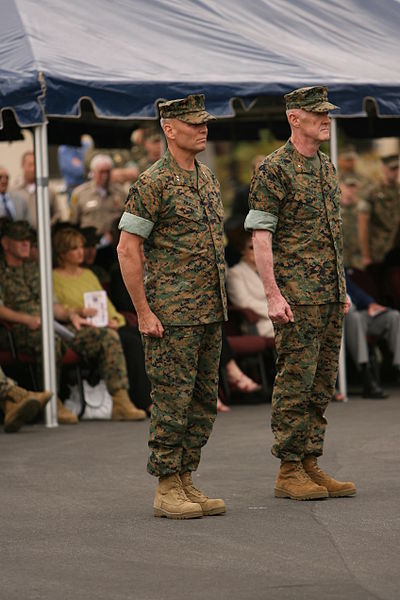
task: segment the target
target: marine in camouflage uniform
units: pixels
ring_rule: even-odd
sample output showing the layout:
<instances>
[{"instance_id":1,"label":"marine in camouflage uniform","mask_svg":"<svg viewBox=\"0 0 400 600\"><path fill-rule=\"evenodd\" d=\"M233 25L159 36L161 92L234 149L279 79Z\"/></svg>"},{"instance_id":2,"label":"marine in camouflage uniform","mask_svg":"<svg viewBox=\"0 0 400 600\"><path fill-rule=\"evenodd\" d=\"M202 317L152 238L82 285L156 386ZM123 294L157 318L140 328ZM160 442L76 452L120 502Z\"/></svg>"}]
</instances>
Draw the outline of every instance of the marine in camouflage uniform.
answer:
<instances>
[{"instance_id":1,"label":"marine in camouflage uniform","mask_svg":"<svg viewBox=\"0 0 400 600\"><path fill-rule=\"evenodd\" d=\"M188 477L199 465L201 449L209 438L216 415L218 372L221 347L221 323L227 316L225 288L225 271L223 233L223 210L218 182L210 170L194 158L192 154L193 170L181 168L170 148L162 158L142 174L131 189L120 224L122 231L134 235L121 237L131 243L134 236L145 240L145 297L152 313L162 325L162 336L143 335L146 359L146 370L152 385L153 406L150 430L148 472L160 478L160 486L165 478L171 483L181 486L176 476ZM159 105L162 120L201 126L212 117L204 110L204 95L195 95ZM155 515L176 518L187 518L200 515L182 505L174 514L158 507L156 494ZM142 331L140 310L134 293L130 290L139 318L139 327ZM121 262L121 268L134 259L133 255ZM209 504L203 504L203 514L209 514ZM219 506L219 512L225 512L225 507ZM192 492L185 488L187 497Z\"/></svg>"},{"instance_id":2,"label":"marine in camouflage uniform","mask_svg":"<svg viewBox=\"0 0 400 600\"><path fill-rule=\"evenodd\" d=\"M271 452L283 462L275 489L275 495L300 499L327 496L327 485L308 480L304 470L322 454L326 424L325 411L333 393L336 381L346 294L342 252L342 232L340 210L340 193L334 166L326 155L318 150L313 156L306 157L298 151L290 139L286 144L265 158L252 178L249 200L250 209L245 222L245 229L254 231L261 230L272 233L273 268L279 296L287 307L287 317L275 321L277 360L277 369L272 402L272 429L276 438ZM287 111L300 109L309 113L324 113L318 118L327 119L327 111L337 108L328 101L326 87L299 89L285 96ZM297 481L295 487L285 488L288 479ZM271 310L271 290L266 288ZM265 259L264 255L256 256L258 264ZM256 251L257 234L253 234Z\"/></svg>"}]
</instances>

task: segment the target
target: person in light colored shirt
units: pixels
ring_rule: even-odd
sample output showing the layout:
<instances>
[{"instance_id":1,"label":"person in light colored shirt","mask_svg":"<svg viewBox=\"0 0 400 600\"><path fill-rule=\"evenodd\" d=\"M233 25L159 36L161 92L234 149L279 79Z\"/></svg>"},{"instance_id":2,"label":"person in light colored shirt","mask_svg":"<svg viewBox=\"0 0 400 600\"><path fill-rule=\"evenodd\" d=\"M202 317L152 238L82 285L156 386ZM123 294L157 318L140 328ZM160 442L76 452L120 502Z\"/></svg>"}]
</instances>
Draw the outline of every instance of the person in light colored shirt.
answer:
<instances>
[{"instance_id":1,"label":"person in light colored shirt","mask_svg":"<svg viewBox=\"0 0 400 600\"><path fill-rule=\"evenodd\" d=\"M257 271L254 254L252 236L250 232L243 232L241 255L242 255L240 262L228 270L227 279L227 289L229 300L234 306L242 308L249 308L259 315L259 319L256 324L257 331L261 336L268 337L274 337L274 332L273 325L268 315L268 304L263 283Z\"/></svg>"}]
</instances>

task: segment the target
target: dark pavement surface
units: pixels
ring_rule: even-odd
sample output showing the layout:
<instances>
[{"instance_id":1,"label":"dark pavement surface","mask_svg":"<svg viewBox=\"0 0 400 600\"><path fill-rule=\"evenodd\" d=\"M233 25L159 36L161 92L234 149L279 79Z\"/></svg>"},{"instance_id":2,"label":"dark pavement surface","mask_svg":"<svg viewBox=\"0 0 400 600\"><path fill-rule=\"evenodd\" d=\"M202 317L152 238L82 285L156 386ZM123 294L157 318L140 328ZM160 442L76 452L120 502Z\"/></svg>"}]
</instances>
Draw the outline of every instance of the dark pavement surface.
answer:
<instances>
[{"instance_id":1,"label":"dark pavement surface","mask_svg":"<svg viewBox=\"0 0 400 600\"><path fill-rule=\"evenodd\" d=\"M152 504L156 480L145 473L148 423L81 423L77 426L48 429L41 425L28 426L17 435L0 434L0 600L204 600L398 600L400 596L400 476L399 444L400 392L396 390L387 401L352 399L347 404L331 404L327 413L329 424L322 466L341 479L354 479L358 489L357 497L307 502L298 502L273 498L273 484L279 462L270 455L269 405L237 406L228 414L219 414L211 440L205 449L195 483L210 495L224 496L228 509L227 515L188 521L172 521L152 517Z\"/></svg>"}]
</instances>

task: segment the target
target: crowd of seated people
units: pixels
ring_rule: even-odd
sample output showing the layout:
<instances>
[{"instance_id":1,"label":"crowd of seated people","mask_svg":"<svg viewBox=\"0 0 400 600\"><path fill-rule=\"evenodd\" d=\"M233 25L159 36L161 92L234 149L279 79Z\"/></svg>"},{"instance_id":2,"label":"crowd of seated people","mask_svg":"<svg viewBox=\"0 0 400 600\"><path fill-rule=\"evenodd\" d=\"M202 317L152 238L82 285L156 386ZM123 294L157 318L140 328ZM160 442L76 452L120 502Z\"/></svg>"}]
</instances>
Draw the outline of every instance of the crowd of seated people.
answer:
<instances>
[{"instance_id":1,"label":"crowd of seated people","mask_svg":"<svg viewBox=\"0 0 400 600\"><path fill-rule=\"evenodd\" d=\"M3 224L1 236L2 253L0 267L1 274L0 297L0 318L12 324L12 333L16 347L36 359L37 380L42 381L41 356L42 337L41 332L39 271L38 264L30 259L31 230L27 221L9 221ZM67 337L55 336L55 345L57 372L57 380L60 381L62 358L69 347L88 363L95 363L113 401L112 420L143 420L146 415L145 411L136 407L131 401L128 394L129 384L126 363L120 338L115 329L115 322L111 321L111 326L100 328L88 326L87 315L84 307L72 306L54 297L54 318L65 325L73 335ZM58 418L60 423L73 424L77 422L76 415L69 412L58 397ZM57 260L63 264L64 255L59 246ZM73 255L77 249L66 249L66 254Z\"/></svg>"},{"instance_id":2,"label":"crowd of seated people","mask_svg":"<svg viewBox=\"0 0 400 600\"><path fill-rule=\"evenodd\" d=\"M95 362L115 401L114 419L141 419L151 412L151 390L145 371L143 350L132 303L123 281L116 253L119 235L118 226L126 195L112 175L113 163L109 155L95 154L91 157L88 181L82 181L82 164L77 182L68 181L71 204L70 222L60 223L55 196L50 193L50 206L53 225L55 318L74 331L73 342L57 339L56 347L58 375L61 369L61 358L69 345L88 363ZM400 206L398 177L399 161L397 155L383 156L381 162L382 179L373 185L357 171L358 154L350 147L339 154L339 171L342 202L345 265L352 306L346 321L346 343L353 368L358 375L364 397L383 398L387 395L382 388L374 362L377 344L383 343L387 347L394 381L400 382L400 294L392 282L400 281L400 248L399 244ZM0 167L0 218L4 223L1 236L0 318L12 323L12 331L18 347L38 357L41 347L39 282L35 236L36 220L34 157L31 151L22 156L22 172L19 182L9 190L9 176L6 168ZM251 309L256 316L252 328L260 336L272 339L274 335L273 325L268 316L268 304L255 262L251 236L242 229L244 214L236 214L227 219L227 288L230 305L240 309ZM229 346L229 339L225 334L221 362L231 388L242 394L259 392L261 388L256 372L244 372ZM108 323L105 329L89 325L90 309L85 308L84 293L103 290L107 292ZM143 135L135 150L138 157L128 165L148 165L159 156L162 145L157 131ZM58 397L60 423L77 423L76 416L68 412ZM242 319L243 334L249 332L248 321ZM220 399L219 411L230 410ZM40 363L38 359L38 381L41 381ZM378 351L379 358L387 356Z\"/></svg>"},{"instance_id":3,"label":"crowd of seated people","mask_svg":"<svg viewBox=\"0 0 400 600\"><path fill-rule=\"evenodd\" d=\"M145 370L142 342L134 317L134 309L123 283L115 250L118 240L118 222L123 209L123 195L111 178L112 163L110 157L99 154L91 159L91 180L74 186L70 181L71 205L71 221L63 222L56 218L52 220L54 306L54 317L73 333L72 339L56 336L57 379L60 383L63 356L69 347L75 350L87 367L95 366L113 399L112 420L141 420L151 411L150 385ZM27 171L34 183L34 169L33 154L29 153L23 157L24 170L19 193L12 198L7 195L9 178L6 169L0 168L0 187L3 225L1 232L1 255L0 318L12 325L13 341L18 349L37 359L36 382L42 381L41 362L41 342L40 293L37 246L35 230L36 220L30 219L31 210L36 214L36 206L28 210L35 193L34 186L25 181ZM242 371L236 362L225 337L223 367L232 388L244 394L259 391L261 386ZM112 295L123 314L107 299L108 322L106 327L96 327L89 321L94 316L89 308L85 307L84 293L104 290L103 286ZM144 136L144 152L141 157L142 164L159 154L160 139L156 136ZM58 418L60 424L74 424L78 422L76 415L67 410L58 396ZM102 265L106 256L106 270L95 260L99 249ZM220 411L229 411L228 407L219 399L218 407ZM24 199L21 192L25 188L33 197ZM152 156L146 155L146 148L152 148Z\"/></svg>"}]
</instances>

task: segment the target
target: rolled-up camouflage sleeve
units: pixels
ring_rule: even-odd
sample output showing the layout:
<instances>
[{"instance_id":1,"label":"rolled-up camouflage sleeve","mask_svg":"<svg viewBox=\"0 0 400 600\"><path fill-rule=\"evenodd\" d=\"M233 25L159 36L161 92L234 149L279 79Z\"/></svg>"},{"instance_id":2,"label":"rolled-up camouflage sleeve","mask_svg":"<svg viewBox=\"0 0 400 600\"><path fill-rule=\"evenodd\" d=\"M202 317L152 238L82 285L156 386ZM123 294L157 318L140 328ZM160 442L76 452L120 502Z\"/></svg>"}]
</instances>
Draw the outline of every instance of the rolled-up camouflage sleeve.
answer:
<instances>
[{"instance_id":1,"label":"rolled-up camouflage sleeve","mask_svg":"<svg viewBox=\"0 0 400 600\"><path fill-rule=\"evenodd\" d=\"M144 174L139 179L130 189L128 197L125 206L125 210L119 223L119 229L138 235L144 238L148 238L151 233L154 226L157 221L160 209L161 196L161 192L155 182L151 181L148 175Z\"/></svg>"},{"instance_id":2,"label":"rolled-up camouflage sleeve","mask_svg":"<svg viewBox=\"0 0 400 600\"><path fill-rule=\"evenodd\" d=\"M284 185L277 169L266 160L259 166L253 177L251 183L249 198L249 212L246 218L244 226L247 231L262 229L274 233L278 224L280 207L282 201L286 193Z\"/></svg>"}]
</instances>

